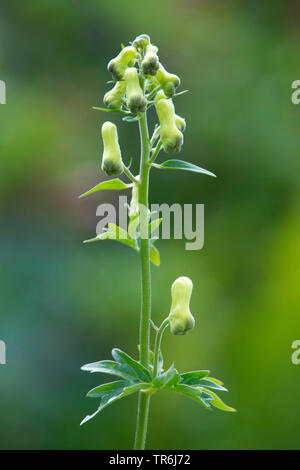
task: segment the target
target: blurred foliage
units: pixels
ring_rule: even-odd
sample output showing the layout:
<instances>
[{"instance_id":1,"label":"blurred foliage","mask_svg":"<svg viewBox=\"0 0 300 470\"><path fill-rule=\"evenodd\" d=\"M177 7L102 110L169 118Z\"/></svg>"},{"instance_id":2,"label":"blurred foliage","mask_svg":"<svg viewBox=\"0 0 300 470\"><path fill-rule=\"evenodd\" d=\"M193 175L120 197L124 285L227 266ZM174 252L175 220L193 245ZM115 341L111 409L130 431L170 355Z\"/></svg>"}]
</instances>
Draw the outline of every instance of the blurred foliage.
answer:
<instances>
[{"instance_id":1,"label":"blurred foliage","mask_svg":"<svg viewBox=\"0 0 300 470\"><path fill-rule=\"evenodd\" d=\"M130 249L112 242L83 246L80 241L94 235L97 218L94 211L100 202L118 200L110 191L81 200L77 196L103 179L100 169L101 144L99 130L107 116L90 108L102 104L103 93L108 90L106 64L118 51L121 41L126 43L142 32L148 33L160 48L160 58L169 70L179 75L190 93L177 97L176 110L188 120L181 157L216 173L219 179L184 173L152 171L151 202L205 203L205 247L199 251L184 251L184 241L158 241L163 261L160 268L153 267L153 319L158 322L169 313L171 283L180 275L188 276L195 282L191 308L197 328L184 338L166 335L162 349L169 363L174 359L178 370L207 368L229 386L230 402L239 412L233 415L205 412L194 403L164 391L152 400L149 439L150 448L241 449L299 448L299 370L290 361L292 340L299 339L300 320L299 259L299 198L300 108L290 103L291 82L299 77L299 5L295 2L239 1L217 2L175 1L127 2L32 0L3 3L0 24L0 69L7 86L7 105L0 107L0 170L1 250L0 293L1 297L0 338L7 342L7 366L0 366L1 449L56 449L131 448L136 416L136 396L103 411L103 415L80 429L79 422L95 405L83 396L86 390L98 384L98 377L81 373L81 364L110 357L110 351L115 345L136 356L139 307L139 261ZM122 152L126 163L133 157L136 170L139 147L137 125L122 123L118 116ZM119 422L117 435L111 423Z\"/></svg>"}]
</instances>

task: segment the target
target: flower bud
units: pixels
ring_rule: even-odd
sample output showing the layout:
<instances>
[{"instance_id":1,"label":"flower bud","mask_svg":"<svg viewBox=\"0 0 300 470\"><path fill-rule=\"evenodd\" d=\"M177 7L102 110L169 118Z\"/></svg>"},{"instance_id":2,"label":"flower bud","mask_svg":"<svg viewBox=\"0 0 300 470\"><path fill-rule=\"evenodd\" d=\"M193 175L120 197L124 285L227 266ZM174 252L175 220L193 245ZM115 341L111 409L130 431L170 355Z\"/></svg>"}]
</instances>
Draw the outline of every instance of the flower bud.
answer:
<instances>
[{"instance_id":1,"label":"flower bud","mask_svg":"<svg viewBox=\"0 0 300 470\"><path fill-rule=\"evenodd\" d=\"M122 102L126 91L126 82L124 81L118 81L115 85L112 90L108 91L104 96L103 102L108 108L113 109L120 110L122 106Z\"/></svg>"},{"instance_id":2,"label":"flower bud","mask_svg":"<svg viewBox=\"0 0 300 470\"><path fill-rule=\"evenodd\" d=\"M172 100L168 99L162 98L160 92L155 99L156 103L156 110L160 123L160 134L164 151L169 154L179 152L183 143L183 135L181 131L177 128L175 121L175 111L174 106Z\"/></svg>"},{"instance_id":3,"label":"flower bud","mask_svg":"<svg viewBox=\"0 0 300 470\"><path fill-rule=\"evenodd\" d=\"M158 49L157 47L151 44L149 44L146 48L146 50L144 58L142 62L142 69L144 74L149 75L154 75L156 74L158 69L159 69L159 59L157 55Z\"/></svg>"},{"instance_id":4,"label":"flower bud","mask_svg":"<svg viewBox=\"0 0 300 470\"><path fill-rule=\"evenodd\" d=\"M127 68L125 72L127 102L128 107L132 113L142 112L146 110L147 101L143 94L143 92L140 86L137 70L134 66L133 68Z\"/></svg>"},{"instance_id":5,"label":"flower bud","mask_svg":"<svg viewBox=\"0 0 300 470\"><path fill-rule=\"evenodd\" d=\"M113 175L120 175L123 171L123 164L118 139L117 127L112 122L106 121L102 126L102 136L104 147L103 157L102 164L102 170L106 172L108 176Z\"/></svg>"},{"instance_id":6,"label":"flower bud","mask_svg":"<svg viewBox=\"0 0 300 470\"><path fill-rule=\"evenodd\" d=\"M172 97L175 93L176 89L180 84L180 78L176 75L168 73L165 69L162 64L159 64L159 68L157 72L156 77L164 92L167 97Z\"/></svg>"},{"instance_id":7,"label":"flower bud","mask_svg":"<svg viewBox=\"0 0 300 470\"><path fill-rule=\"evenodd\" d=\"M142 34L138 36L137 36L133 42L133 46L137 48L135 49L145 49L150 43L150 37L146 34Z\"/></svg>"},{"instance_id":8,"label":"flower bud","mask_svg":"<svg viewBox=\"0 0 300 470\"><path fill-rule=\"evenodd\" d=\"M195 323L194 317L191 314L189 306L193 285L192 281L188 277L182 276L175 280L173 284L171 290L172 297L172 301L170 313L168 317L170 325L170 330L172 334L177 335L182 335L187 334L188 331L194 327Z\"/></svg>"},{"instance_id":9,"label":"flower bud","mask_svg":"<svg viewBox=\"0 0 300 470\"><path fill-rule=\"evenodd\" d=\"M137 55L137 53L136 49L132 46L128 46L124 48L123 48L117 56L109 62L107 67L108 71L112 73L113 77L117 80L122 80L125 71L127 67Z\"/></svg>"}]
</instances>

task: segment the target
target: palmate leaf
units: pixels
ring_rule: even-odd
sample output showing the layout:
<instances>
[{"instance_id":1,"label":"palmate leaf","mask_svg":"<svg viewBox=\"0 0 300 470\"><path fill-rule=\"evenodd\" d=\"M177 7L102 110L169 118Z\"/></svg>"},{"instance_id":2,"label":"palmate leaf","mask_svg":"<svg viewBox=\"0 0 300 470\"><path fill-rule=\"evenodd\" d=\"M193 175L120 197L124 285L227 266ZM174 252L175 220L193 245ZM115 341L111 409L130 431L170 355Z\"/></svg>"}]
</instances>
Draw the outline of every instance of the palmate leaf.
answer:
<instances>
[{"instance_id":1,"label":"palmate leaf","mask_svg":"<svg viewBox=\"0 0 300 470\"><path fill-rule=\"evenodd\" d=\"M209 171L191 163L185 161L173 159L170 159L160 164L154 163L152 163L152 166L159 169L174 170L182 170L205 174L213 177L217 176L213 173Z\"/></svg>"},{"instance_id":2,"label":"palmate leaf","mask_svg":"<svg viewBox=\"0 0 300 470\"><path fill-rule=\"evenodd\" d=\"M106 393L102 394L99 407L92 415L88 415L84 418L80 424L82 425L93 418L101 411L108 406L120 399L137 392L141 390L149 388L149 383L145 383L139 382L141 383L132 384L127 386L121 387Z\"/></svg>"},{"instance_id":3,"label":"palmate leaf","mask_svg":"<svg viewBox=\"0 0 300 470\"><path fill-rule=\"evenodd\" d=\"M97 185L86 192L80 195L79 198L82 198L95 192L102 190L118 190L127 189L133 187L133 183L129 184L127 184L118 178L114 178L116 179L113 179L101 182Z\"/></svg>"}]
</instances>

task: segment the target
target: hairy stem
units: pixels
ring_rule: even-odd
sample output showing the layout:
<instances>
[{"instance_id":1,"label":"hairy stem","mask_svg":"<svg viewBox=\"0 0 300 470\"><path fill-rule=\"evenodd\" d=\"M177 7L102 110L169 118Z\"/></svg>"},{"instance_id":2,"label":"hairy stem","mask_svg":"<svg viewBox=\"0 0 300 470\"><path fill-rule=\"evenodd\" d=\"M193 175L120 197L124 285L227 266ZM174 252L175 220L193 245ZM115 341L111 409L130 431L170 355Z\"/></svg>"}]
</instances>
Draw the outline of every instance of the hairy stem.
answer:
<instances>
[{"instance_id":1,"label":"hairy stem","mask_svg":"<svg viewBox=\"0 0 300 470\"><path fill-rule=\"evenodd\" d=\"M150 243L147 229L147 236L144 235L148 226L148 212L149 172L150 168L148 160L150 151L148 125L146 111L139 121L139 125L141 144L140 179L139 192L140 216L141 237L140 244L142 295L140 321L140 363L146 367L149 367L150 324L151 316L151 285L150 262ZM148 420L150 396L144 392L140 392L139 395L137 423L135 441L135 449L142 450L145 448Z\"/></svg>"}]
</instances>

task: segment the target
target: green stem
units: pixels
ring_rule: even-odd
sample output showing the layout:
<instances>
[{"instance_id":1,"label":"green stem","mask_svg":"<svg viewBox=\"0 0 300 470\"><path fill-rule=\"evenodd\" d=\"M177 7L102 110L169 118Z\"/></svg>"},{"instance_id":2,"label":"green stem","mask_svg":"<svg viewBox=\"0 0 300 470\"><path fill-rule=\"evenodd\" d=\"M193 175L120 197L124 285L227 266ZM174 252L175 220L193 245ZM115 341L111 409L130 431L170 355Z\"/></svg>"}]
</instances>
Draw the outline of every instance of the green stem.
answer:
<instances>
[{"instance_id":1,"label":"green stem","mask_svg":"<svg viewBox=\"0 0 300 470\"><path fill-rule=\"evenodd\" d=\"M160 139L149 161L149 164L152 164L155 160L161 149L162 143L162 142Z\"/></svg>"},{"instance_id":2,"label":"green stem","mask_svg":"<svg viewBox=\"0 0 300 470\"><path fill-rule=\"evenodd\" d=\"M141 236L140 243L141 272L142 288L142 295L140 321L140 363L146 367L149 367L150 326L151 314L151 285L150 262L150 241L148 236L146 237ZM140 223L142 236L148 226L148 202L149 180L149 173L150 167L148 162L150 149L149 140L149 136L146 111L139 121L139 126L141 142L140 182L139 189L139 204L142 206L143 210L140 209ZM135 441L135 449L142 450L145 448L148 420L150 395L140 391L139 396L137 423Z\"/></svg>"},{"instance_id":3,"label":"green stem","mask_svg":"<svg viewBox=\"0 0 300 470\"><path fill-rule=\"evenodd\" d=\"M136 184L140 183L138 181L131 172L125 165L123 168L124 172L130 180Z\"/></svg>"},{"instance_id":4,"label":"green stem","mask_svg":"<svg viewBox=\"0 0 300 470\"><path fill-rule=\"evenodd\" d=\"M156 375L157 377L159 356L162 338L163 334L169 323L169 322L168 318L163 321L158 330L156 336L155 342L154 357L154 361L153 376L155 379Z\"/></svg>"},{"instance_id":5,"label":"green stem","mask_svg":"<svg viewBox=\"0 0 300 470\"><path fill-rule=\"evenodd\" d=\"M138 402L138 410L137 423L134 450L143 450L145 449L147 430L149 410L150 398L150 394L145 394L147 393L140 392Z\"/></svg>"}]
</instances>

